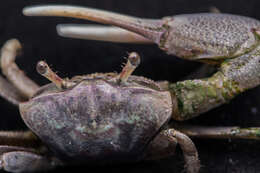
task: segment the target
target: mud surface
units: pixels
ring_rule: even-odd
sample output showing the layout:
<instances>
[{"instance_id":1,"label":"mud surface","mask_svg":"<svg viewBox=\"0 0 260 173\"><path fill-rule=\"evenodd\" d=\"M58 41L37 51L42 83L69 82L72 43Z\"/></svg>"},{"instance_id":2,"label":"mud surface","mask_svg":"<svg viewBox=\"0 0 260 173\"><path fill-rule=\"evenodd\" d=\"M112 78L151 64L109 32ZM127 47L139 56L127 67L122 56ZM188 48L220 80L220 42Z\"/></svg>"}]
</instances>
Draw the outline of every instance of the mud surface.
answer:
<instances>
[{"instance_id":1,"label":"mud surface","mask_svg":"<svg viewBox=\"0 0 260 173\"><path fill-rule=\"evenodd\" d=\"M194 71L201 64L181 60L167 55L158 49L157 46L151 45L144 46L140 45L120 44L62 38L56 35L55 26L59 23L91 23L85 21L72 19L43 17L24 17L21 12L24 6L51 3L55 2L52 0L36 0L32 1L18 0L1 1L0 10L0 45L10 38L18 38L22 43L24 48L22 55L18 57L17 62L27 75L40 84L45 84L49 82L36 73L35 66L38 61L44 59L63 77L71 77L78 74L83 74L97 72L103 72L120 71L120 66L124 61L123 57L127 55L127 52L136 51L140 53L142 57L142 62L134 74L144 76L156 80L164 80L175 81L183 79ZM158 18L175 14L207 12L210 6L214 6L220 9L224 13L230 13L253 17L260 20L260 12L259 14L260 1L254 0L224 0L198 0L194 1L190 0L153 0L131 1L116 0L96 1L86 0L78 2L71 0L56 0L55 4L60 3L82 5L114 11L131 15L142 16L148 18ZM260 172L260 142L255 141L237 140L229 140L195 139L194 141L199 151L202 167L202 173L251 173ZM242 94L228 104L213 110L197 118L186 122L194 124L218 126L231 126L235 125L244 127L253 126L260 126L260 89L259 87ZM165 172L181 172L183 169L183 159L178 147L176 157L154 162L144 162L136 164L116 165L103 167L89 166L84 167L84 172L125 172L129 173L138 172L160 173ZM0 98L0 103L1 117L0 126L1 130L20 129L26 128L19 116L18 109ZM81 171L79 167L54 170L53 172L61 171L64 172Z\"/></svg>"}]
</instances>

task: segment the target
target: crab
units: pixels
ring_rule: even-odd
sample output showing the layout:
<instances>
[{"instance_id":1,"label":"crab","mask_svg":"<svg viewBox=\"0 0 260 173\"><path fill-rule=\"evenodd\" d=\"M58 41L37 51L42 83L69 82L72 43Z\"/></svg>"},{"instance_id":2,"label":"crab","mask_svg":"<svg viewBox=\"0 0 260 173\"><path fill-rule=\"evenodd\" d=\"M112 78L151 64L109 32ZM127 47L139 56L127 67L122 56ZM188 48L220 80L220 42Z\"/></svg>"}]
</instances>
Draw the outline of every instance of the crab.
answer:
<instances>
[{"instance_id":1,"label":"crab","mask_svg":"<svg viewBox=\"0 0 260 173\"><path fill-rule=\"evenodd\" d=\"M185 162L185 168L188 173L199 173L200 163L197 149L189 136L232 138L259 139L260 127L249 128L229 127L210 128L187 126L180 126L175 122L190 119L223 104L228 102L237 95L247 90L258 86L260 82L259 65L260 60L259 35L260 22L251 18L227 14L214 14L210 13L179 15L158 20L142 19L113 13L95 9L72 6L47 6L26 7L22 13L29 16L41 15L46 16L61 16L81 18L114 25L117 27L60 25L56 28L61 36L120 42L149 43L157 43L162 50L185 59L198 61L218 67L218 71L210 77L202 79L180 81L175 83L167 82L156 82L146 78L132 75L135 69L140 64L140 56L135 52L129 53L127 62L120 73L99 73L77 76L70 79L63 79L51 70L46 62L40 60L36 67L37 72L51 81L52 83L40 87L23 73L15 63L15 57L21 45L17 39L8 40L1 50L1 69L6 78L0 77L0 95L19 107L22 118L30 130L23 132L0 132L1 137L0 152L1 150L0 166L3 170L11 172L32 172L52 169L56 167L70 164L134 162L144 160L159 159L173 155L177 144L179 144L183 153Z\"/></svg>"}]
</instances>

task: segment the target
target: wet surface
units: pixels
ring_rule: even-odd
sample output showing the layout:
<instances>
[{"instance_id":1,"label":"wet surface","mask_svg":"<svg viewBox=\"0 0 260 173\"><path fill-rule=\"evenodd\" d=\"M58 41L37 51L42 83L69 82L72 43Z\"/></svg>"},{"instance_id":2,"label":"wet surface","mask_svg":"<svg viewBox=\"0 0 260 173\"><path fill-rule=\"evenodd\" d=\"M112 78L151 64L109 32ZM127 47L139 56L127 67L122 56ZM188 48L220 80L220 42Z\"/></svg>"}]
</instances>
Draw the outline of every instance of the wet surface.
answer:
<instances>
[{"instance_id":1,"label":"wet surface","mask_svg":"<svg viewBox=\"0 0 260 173\"><path fill-rule=\"evenodd\" d=\"M97 72L121 71L121 64L125 61L123 57L128 55L126 52L136 51L140 53L142 58L141 63L135 73L156 80L164 80L175 81L183 79L186 75L191 74L200 64L181 60L167 55L158 49L157 46L151 45L144 46L140 45L120 44L62 38L56 35L55 26L59 23L91 23L80 20L50 17L24 17L21 12L23 7L27 5L54 3L50 0L35 0L30 2L23 0L18 1L14 0L10 0L1 2L0 11L0 44L11 38L18 38L22 43L24 48L22 55L17 58L18 65L24 70L27 75L40 84L45 84L49 82L36 72L35 67L39 60L46 60L51 66L62 77L71 77L78 74L83 74ZM72 0L56 0L55 4L62 3L88 6L98 8L149 18L157 18L169 15L189 13L207 12L210 6L215 6L225 13L230 13L253 17L260 20L260 15L259 11L260 3L256 0L250 0L246 1L240 0L235 1L205 0L190 1L186 0L164 0L163 2L158 0L146 0L130 2L121 0L93 1L84 1L76 2ZM251 173L260 172L260 142L243 140L228 140L196 139L194 141L198 149L201 160L202 168L202 173L228 173L232 172L237 173ZM194 124L216 126L240 126L244 127L253 126L260 126L260 88L258 87L239 96L228 104L213 110L197 118L187 122ZM148 172L152 173L163 172L181 172L183 169L183 159L179 148L176 157L158 161L100 167L92 166L85 166L83 171L94 172ZM16 129L24 129L25 126L19 116L18 109L2 99L0 99L0 105L1 115L0 128L4 130ZM80 167L72 167L74 168L59 169L52 172L56 172L60 171L65 172L80 171Z\"/></svg>"}]
</instances>

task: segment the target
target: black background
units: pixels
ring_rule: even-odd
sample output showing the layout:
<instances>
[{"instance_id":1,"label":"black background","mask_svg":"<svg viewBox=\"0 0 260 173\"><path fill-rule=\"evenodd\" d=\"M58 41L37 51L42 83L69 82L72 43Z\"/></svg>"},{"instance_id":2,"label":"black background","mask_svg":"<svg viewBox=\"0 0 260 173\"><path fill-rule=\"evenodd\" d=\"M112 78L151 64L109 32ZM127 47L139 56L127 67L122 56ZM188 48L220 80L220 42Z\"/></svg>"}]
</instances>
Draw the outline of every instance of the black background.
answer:
<instances>
[{"instance_id":1,"label":"black background","mask_svg":"<svg viewBox=\"0 0 260 173\"><path fill-rule=\"evenodd\" d=\"M63 77L71 77L77 74L84 74L96 72L102 72L121 71L121 65L124 61L123 57L128 54L125 52L136 51L142 55L142 61L135 74L144 76L156 80L168 80L173 82L182 79L200 66L200 64L177 59L176 57L168 56L154 45L150 45L144 46L140 45L120 44L62 38L57 36L55 28L56 24L61 23L91 23L86 21L65 18L45 17L24 17L21 12L23 7L30 5L54 3L54 0L10 0L8 1L1 1L0 10L0 45L10 38L17 38L23 43L23 54L17 58L17 62L21 69L23 69L27 75L40 84L46 84L48 81L36 73L35 66L38 60L44 59ZM57 0L54 4L68 4L81 5L103 9L148 18L158 18L171 15L189 13L208 12L209 6L215 6L224 13L230 13L253 17L260 20L260 1L254 0L228 0L224 1L218 0L144 0L137 1L115 0L86 0L82 1L64 0ZM260 142L244 140L230 140L194 139L200 155L202 167L202 172L208 173L241 172L260 172ZM242 94L228 104L218 108L187 122L188 123L204 125L225 126L237 125L245 127L250 126L260 126L260 101L259 97L260 91L259 87ZM84 167L84 172L155 172L181 172L183 168L183 159L180 151L178 151L175 157L159 161L101 167L90 166ZM0 129L7 130L13 129L17 130L26 128L19 116L18 109L4 100L0 98L0 108L1 112ZM71 172L75 169L80 172L80 168L59 169L53 171Z\"/></svg>"}]
</instances>

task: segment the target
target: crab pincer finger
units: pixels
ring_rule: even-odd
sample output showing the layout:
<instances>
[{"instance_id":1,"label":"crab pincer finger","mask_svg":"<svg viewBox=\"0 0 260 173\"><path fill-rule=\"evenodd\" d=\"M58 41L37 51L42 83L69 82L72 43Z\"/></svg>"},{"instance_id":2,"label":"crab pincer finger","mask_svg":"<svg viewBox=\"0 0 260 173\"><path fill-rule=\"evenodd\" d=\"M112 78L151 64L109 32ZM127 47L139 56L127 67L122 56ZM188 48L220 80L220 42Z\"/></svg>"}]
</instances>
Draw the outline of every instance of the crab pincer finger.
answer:
<instances>
[{"instance_id":1,"label":"crab pincer finger","mask_svg":"<svg viewBox=\"0 0 260 173\"><path fill-rule=\"evenodd\" d=\"M57 31L59 35L65 37L83 39L104 41L122 43L139 43L143 44L152 43L151 41L147 39L142 36L126 30L117 27L113 27L97 25L85 25L65 24L61 24L57 25Z\"/></svg>"},{"instance_id":2,"label":"crab pincer finger","mask_svg":"<svg viewBox=\"0 0 260 173\"><path fill-rule=\"evenodd\" d=\"M73 6L63 5L44 5L40 6L27 7L23 9L23 14L27 16L55 16L70 17L88 20L105 24L113 25L122 28L140 35L156 43L160 42L161 35L165 33L165 29L163 26L163 21L161 20L145 19L124 15L119 14L91 8Z\"/></svg>"}]
</instances>

